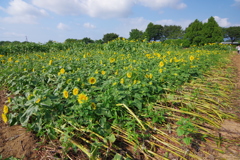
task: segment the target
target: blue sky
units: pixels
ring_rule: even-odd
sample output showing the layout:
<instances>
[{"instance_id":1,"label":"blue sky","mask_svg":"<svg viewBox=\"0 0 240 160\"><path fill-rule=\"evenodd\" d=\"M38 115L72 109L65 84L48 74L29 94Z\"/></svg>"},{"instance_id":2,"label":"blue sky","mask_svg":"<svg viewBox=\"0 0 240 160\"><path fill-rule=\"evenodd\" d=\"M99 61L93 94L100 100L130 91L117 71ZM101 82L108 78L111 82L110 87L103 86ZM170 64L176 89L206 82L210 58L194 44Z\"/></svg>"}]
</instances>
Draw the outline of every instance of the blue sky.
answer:
<instances>
[{"instance_id":1,"label":"blue sky","mask_svg":"<svg viewBox=\"0 0 240 160\"><path fill-rule=\"evenodd\" d=\"M94 40L102 39L104 34L109 33L115 33L122 37L128 38L131 29L138 29L144 31L149 23L152 22L155 24L168 25L179 25L185 28L196 19L197 19L205 23L212 15L221 27L240 26L240 0L0 0L0 41L25 41L27 36L28 41L44 43L50 40L62 42L68 38L81 39L85 37L88 37Z\"/></svg>"}]
</instances>

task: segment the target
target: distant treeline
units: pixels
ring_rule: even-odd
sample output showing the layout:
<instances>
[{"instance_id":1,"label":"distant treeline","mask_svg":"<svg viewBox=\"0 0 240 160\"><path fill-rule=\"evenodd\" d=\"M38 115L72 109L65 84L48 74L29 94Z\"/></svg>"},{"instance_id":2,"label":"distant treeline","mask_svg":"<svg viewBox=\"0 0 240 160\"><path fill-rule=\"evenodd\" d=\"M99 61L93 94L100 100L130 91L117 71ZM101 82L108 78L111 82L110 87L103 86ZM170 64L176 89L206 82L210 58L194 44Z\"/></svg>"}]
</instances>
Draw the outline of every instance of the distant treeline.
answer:
<instances>
[{"instance_id":1,"label":"distant treeline","mask_svg":"<svg viewBox=\"0 0 240 160\"><path fill-rule=\"evenodd\" d=\"M181 26L175 25L164 25L149 23L145 31L141 31L137 29L133 29L129 32L129 36L128 40L137 41L160 41L166 43L172 43L181 45L184 47L188 47L192 45L201 46L210 43L219 43L224 41L224 39L232 43L236 41L240 40L240 26L233 26L226 28L220 27L213 17L210 17L206 23L202 22L197 19L193 22L184 30L183 30ZM103 34L103 38L98 40L93 40L90 38L86 37L82 39L69 39L71 38L65 40L64 44L74 43L83 44L83 43L87 44L91 43L100 44L106 43L113 40L117 38L124 39L126 38L120 37L115 33L108 33L104 35ZM39 50L43 50L50 51L49 45L57 43L51 40L50 39L45 45L41 45L41 49ZM28 43L30 42L20 42L16 41L12 42L6 41L0 41L0 45L17 44L21 44ZM36 47L39 45L31 43L30 47ZM63 51L66 45L57 45L62 47Z\"/></svg>"}]
</instances>

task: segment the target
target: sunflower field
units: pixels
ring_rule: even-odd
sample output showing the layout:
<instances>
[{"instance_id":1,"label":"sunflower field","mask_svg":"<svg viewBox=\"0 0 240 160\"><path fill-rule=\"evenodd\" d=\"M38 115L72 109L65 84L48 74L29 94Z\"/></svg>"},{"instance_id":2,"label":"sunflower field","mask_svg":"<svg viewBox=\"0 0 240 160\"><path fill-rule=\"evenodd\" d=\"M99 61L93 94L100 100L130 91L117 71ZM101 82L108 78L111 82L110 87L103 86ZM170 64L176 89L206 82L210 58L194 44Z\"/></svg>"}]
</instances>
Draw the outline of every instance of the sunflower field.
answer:
<instances>
[{"instance_id":1,"label":"sunflower field","mask_svg":"<svg viewBox=\"0 0 240 160\"><path fill-rule=\"evenodd\" d=\"M193 46L184 50L181 46L156 42L137 42L118 39L105 44L61 44L56 43L51 46L38 45L32 48L30 47L20 50L15 46L11 50L11 46L1 48L0 59L0 77L1 87L9 90L9 97L2 116L5 122L11 125L20 124L32 131L38 136L50 139L59 139L67 152L68 147L83 151L89 159L141 159L138 157L145 157L142 159L169 159L173 157L200 159L191 146L196 143L196 134L201 133L200 139L207 137L214 138L207 127L202 126L205 124L217 128L222 120L227 117L233 117L222 110L228 108L227 97L222 91L227 92L227 89L222 87L215 83L217 80L206 81L206 77L211 78L211 74L206 74L217 66L229 63L225 57L229 57L231 46L218 44L210 44L200 47ZM220 80L231 86L224 76ZM214 94L223 97L219 100L214 99ZM203 155L209 155L202 151Z\"/></svg>"}]
</instances>

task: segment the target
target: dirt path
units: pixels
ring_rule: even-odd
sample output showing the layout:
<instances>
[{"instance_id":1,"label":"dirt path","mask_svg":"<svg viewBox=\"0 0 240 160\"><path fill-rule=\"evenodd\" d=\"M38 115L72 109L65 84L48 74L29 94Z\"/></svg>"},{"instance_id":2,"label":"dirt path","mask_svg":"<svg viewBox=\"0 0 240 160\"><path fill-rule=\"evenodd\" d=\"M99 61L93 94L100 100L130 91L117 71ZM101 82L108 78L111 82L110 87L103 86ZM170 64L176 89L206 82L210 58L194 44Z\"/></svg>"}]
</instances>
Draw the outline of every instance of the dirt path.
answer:
<instances>
[{"instance_id":1,"label":"dirt path","mask_svg":"<svg viewBox=\"0 0 240 160\"><path fill-rule=\"evenodd\" d=\"M224 137L228 138L237 142L237 144L231 143L233 144L229 144L226 146L222 145L222 149L224 152L224 154L219 154L223 159L228 160L240 160L240 122L236 122L232 120L225 120L223 124L222 123L222 127L220 130L221 135ZM234 66L236 75L236 79L234 80L235 84L235 91L234 89L231 95L233 110L229 112L231 112L238 116L240 119L240 54L236 54L238 53L236 51L235 54L232 58L232 65Z\"/></svg>"},{"instance_id":2,"label":"dirt path","mask_svg":"<svg viewBox=\"0 0 240 160\"><path fill-rule=\"evenodd\" d=\"M23 158L26 160L52 159L46 157L42 159L44 152L35 151L37 139L35 137L33 133L28 132L20 126L11 126L11 127L6 124L0 118L0 154L2 157L4 159L12 156L18 158ZM236 88L232 94L232 103L236 108L232 111L240 117L240 60L240 55L235 54L233 57L232 63L236 68ZM225 120L220 131L223 136L233 139L240 139L240 123L228 120ZM226 146L220 149L224 151L224 154L218 154L222 159L231 160L240 160L240 142L238 145L234 144ZM3 106L7 100L6 95L6 91L2 90L4 91L0 91L0 115L2 114ZM212 158L215 159L217 158Z\"/></svg>"}]
</instances>

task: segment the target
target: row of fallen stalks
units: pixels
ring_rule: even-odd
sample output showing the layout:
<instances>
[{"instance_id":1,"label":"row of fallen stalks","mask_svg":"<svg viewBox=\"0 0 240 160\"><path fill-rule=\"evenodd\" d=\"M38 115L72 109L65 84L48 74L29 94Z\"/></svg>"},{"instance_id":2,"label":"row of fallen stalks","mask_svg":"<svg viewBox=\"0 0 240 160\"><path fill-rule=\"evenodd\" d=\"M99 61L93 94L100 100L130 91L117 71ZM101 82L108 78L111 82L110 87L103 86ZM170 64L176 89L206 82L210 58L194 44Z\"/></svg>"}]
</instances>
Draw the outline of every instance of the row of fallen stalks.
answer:
<instances>
[{"instance_id":1,"label":"row of fallen stalks","mask_svg":"<svg viewBox=\"0 0 240 160\"><path fill-rule=\"evenodd\" d=\"M191 159L200 159L207 158L212 155L207 148L208 148L206 141L210 141L219 146L224 142L233 142L217 133L224 119L229 119L240 120L228 111L232 109L231 98L231 92L235 86L232 73L233 69L226 67L226 64L219 64L219 66L212 69L209 73L205 73L203 77L196 79L173 91L167 90L165 94L161 96L157 102L149 105L153 105L153 109L157 110L162 109L167 111L165 115L164 115L166 119L164 124L153 124L150 119L143 119L141 115L135 115L133 111L127 106L124 104L117 104L129 112L129 116L135 119L140 130L135 131L137 134L148 135L143 138L134 138L128 131L123 129L118 126L111 126L114 136L106 138L80 125L73 124L63 117L60 117L70 126L75 129L70 134L66 135L63 130L57 128L53 128L59 133L62 138L67 138L69 143L70 143L86 154L89 159L120 159L171 159L175 158L184 160ZM69 155L66 151L66 154L69 159L75 159Z\"/></svg>"}]
</instances>

